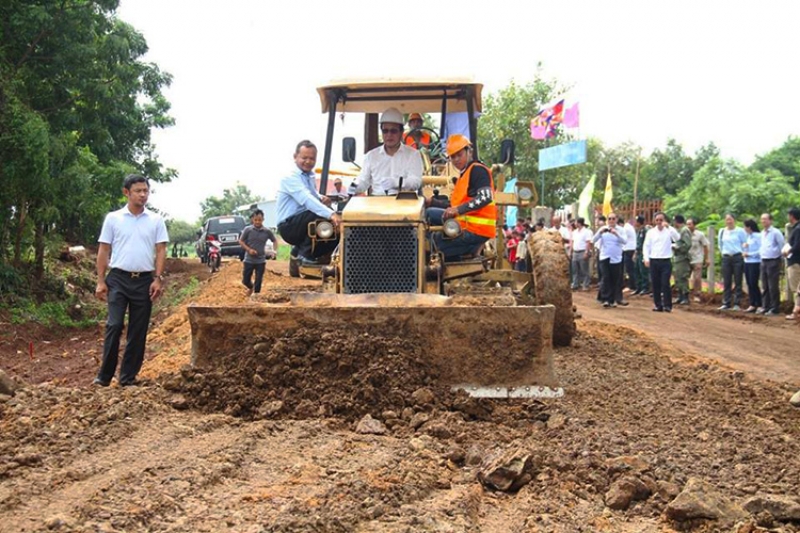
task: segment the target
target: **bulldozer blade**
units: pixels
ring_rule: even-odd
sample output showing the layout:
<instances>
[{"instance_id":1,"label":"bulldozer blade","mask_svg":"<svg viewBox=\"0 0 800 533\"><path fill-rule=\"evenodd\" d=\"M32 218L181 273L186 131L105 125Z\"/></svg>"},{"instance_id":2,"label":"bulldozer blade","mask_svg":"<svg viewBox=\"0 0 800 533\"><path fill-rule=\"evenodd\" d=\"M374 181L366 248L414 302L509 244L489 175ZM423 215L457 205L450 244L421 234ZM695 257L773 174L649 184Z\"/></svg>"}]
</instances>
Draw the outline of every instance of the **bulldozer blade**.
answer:
<instances>
[{"instance_id":1,"label":"bulldozer blade","mask_svg":"<svg viewBox=\"0 0 800 533\"><path fill-rule=\"evenodd\" d=\"M555 311L554 306L485 305L466 305L460 300L439 295L419 294L372 294L350 295L315 293L294 293L281 301L257 305L216 307L188 306L192 335L192 365L202 369L222 369L236 362L230 346L239 346L256 338L269 340L303 328L317 331L322 339L327 331L352 331L354 336L364 333L403 338L415 343L431 369L436 383L450 387L468 383L466 389L502 388L507 391L503 397L516 397L533 388L554 386L552 336Z\"/></svg>"},{"instance_id":2,"label":"bulldozer blade","mask_svg":"<svg viewBox=\"0 0 800 533\"><path fill-rule=\"evenodd\" d=\"M486 387L471 385L458 385L451 388L455 391L462 390L472 397L479 398L561 398L564 394L564 390L560 387L554 388L543 386L498 387Z\"/></svg>"}]
</instances>

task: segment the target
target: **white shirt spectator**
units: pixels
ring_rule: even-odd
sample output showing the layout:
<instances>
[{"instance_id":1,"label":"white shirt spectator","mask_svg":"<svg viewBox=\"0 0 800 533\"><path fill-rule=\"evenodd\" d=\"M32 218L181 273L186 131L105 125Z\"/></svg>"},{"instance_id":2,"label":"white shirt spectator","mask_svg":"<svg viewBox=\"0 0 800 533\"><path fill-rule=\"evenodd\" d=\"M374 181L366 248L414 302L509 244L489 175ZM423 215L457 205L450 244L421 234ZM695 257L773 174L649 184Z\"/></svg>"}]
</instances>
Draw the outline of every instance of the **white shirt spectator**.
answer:
<instances>
[{"instance_id":1,"label":"white shirt spectator","mask_svg":"<svg viewBox=\"0 0 800 533\"><path fill-rule=\"evenodd\" d=\"M592 241L593 235L592 231L587 227L575 229L572 233L572 248L573 252L585 252L587 248L587 244Z\"/></svg>"},{"instance_id":2,"label":"white shirt spectator","mask_svg":"<svg viewBox=\"0 0 800 533\"><path fill-rule=\"evenodd\" d=\"M664 225L661 229L654 227L647 232L643 245L643 251L644 261L648 262L652 259L667 259L672 258L673 254L672 244L680 238L679 234L675 229L670 226Z\"/></svg>"},{"instance_id":3,"label":"white shirt spectator","mask_svg":"<svg viewBox=\"0 0 800 533\"><path fill-rule=\"evenodd\" d=\"M563 240L566 249L568 250L570 245L571 237L571 233L569 229L562 224L559 228L553 227L549 227L547 231L559 233Z\"/></svg>"},{"instance_id":4,"label":"white shirt spectator","mask_svg":"<svg viewBox=\"0 0 800 533\"><path fill-rule=\"evenodd\" d=\"M382 145L370 151L366 154L361 172L348 190L351 195L366 192L371 186L373 195L390 195L397 194L399 187L399 179L403 178L402 190L415 191L421 187L423 167L420 152L402 143L393 156L388 155Z\"/></svg>"},{"instance_id":5,"label":"white shirt spectator","mask_svg":"<svg viewBox=\"0 0 800 533\"><path fill-rule=\"evenodd\" d=\"M106 215L98 242L111 245L110 267L131 272L151 272L155 270L155 244L168 242L169 238L164 220L160 215L147 209L138 215L132 214L127 205Z\"/></svg>"},{"instance_id":6,"label":"white shirt spectator","mask_svg":"<svg viewBox=\"0 0 800 533\"><path fill-rule=\"evenodd\" d=\"M625 233L626 241L622 248L624 252L630 252L636 250L636 231L634 227L630 222L626 222L623 227L624 233Z\"/></svg>"}]
</instances>

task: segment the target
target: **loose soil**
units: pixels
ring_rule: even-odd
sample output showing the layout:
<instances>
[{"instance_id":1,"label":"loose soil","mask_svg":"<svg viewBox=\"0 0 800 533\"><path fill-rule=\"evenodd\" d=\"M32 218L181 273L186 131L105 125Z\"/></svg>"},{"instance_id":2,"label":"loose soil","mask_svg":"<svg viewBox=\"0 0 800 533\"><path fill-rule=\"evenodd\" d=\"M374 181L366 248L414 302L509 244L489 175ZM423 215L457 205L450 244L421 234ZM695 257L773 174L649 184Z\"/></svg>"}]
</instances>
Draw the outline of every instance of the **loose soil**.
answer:
<instances>
[{"instance_id":1,"label":"loose soil","mask_svg":"<svg viewBox=\"0 0 800 533\"><path fill-rule=\"evenodd\" d=\"M237 363L224 373L199 373L187 367L191 334L183 305L156 319L143 375L149 380L142 388L83 388L97 367L80 379L65 380L57 371L0 402L0 532L45 531L417 532L768 531L755 523L770 524L770 531L800 532L800 523L774 521L764 515L740 519L738 524L710 521L671 522L664 509L691 478L700 478L736 504L758 493L796 497L800 470L800 412L786 402L800 380L787 372L771 370L766 354L783 354L777 339L798 334L789 325L755 322L697 312L652 313L644 300L624 309L599 310L588 294L574 298L582 317L573 345L555 348L555 370L566 395L562 399L497 401L468 399L440 388L426 366L417 341L369 333L372 361L366 365L357 340L365 333L350 325L322 340L303 330L281 339L282 346L242 349ZM514 494L488 490L477 479L477 472L499 454L517 449L531 456L532 479ZM247 304L239 262L229 262L184 304ZM313 289L317 282L288 278L285 263L269 263L264 291ZM621 511L609 508L609 490L625 479L637 481L648 490ZM354 430L365 413L385 424L385 434L361 434ZM747 342L731 335L746 328L775 330L775 336L746 336ZM24 357L6 358L6 344L0 366L13 374ZM41 343L47 332L34 331ZM487 331L486 342L499 342ZM770 382L770 372L784 379ZM77 345L81 357L92 357Z\"/></svg>"}]
</instances>

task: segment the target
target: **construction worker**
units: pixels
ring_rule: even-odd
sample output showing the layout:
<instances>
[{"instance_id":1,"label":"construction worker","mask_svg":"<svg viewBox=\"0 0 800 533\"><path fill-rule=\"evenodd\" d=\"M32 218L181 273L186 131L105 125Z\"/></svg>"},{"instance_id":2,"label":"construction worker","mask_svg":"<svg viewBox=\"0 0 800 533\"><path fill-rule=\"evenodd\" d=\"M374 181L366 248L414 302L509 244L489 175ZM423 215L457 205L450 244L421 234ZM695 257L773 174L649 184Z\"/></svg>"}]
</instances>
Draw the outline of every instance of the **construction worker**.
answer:
<instances>
[{"instance_id":1,"label":"construction worker","mask_svg":"<svg viewBox=\"0 0 800 533\"><path fill-rule=\"evenodd\" d=\"M431 142L431 137L429 133L421 129L423 126L423 118L421 114L417 113L412 113L409 117L408 121L409 131L405 134L404 139L405 144L416 149L424 148L429 149Z\"/></svg>"},{"instance_id":2,"label":"construction worker","mask_svg":"<svg viewBox=\"0 0 800 533\"><path fill-rule=\"evenodd\" d=\"M441 225L446 219L457 218L463 232L457 237L450 239L439 233L433 235L435 246L444 256L446 261L456 260L466 254L477 253L483 244L488 240L495 237L497 212L493 196L494 186L490 169L478 161L473 160L473 152L472 145L468 138L460 134L454 134L448 138L446 152L452 163L461 173L456 183L448 204L439 203L432 199L425 200L428 207L427 214L430 225Z\"/></svg>"},{"instance_id":3,"label":"construction worker","mask_svg":"<svg viewBox=\"0 0 800 533\"><path fill-rule=\"evenodd\" d=\"M354 182L350 186L347 191L350 196L370 190L372 195L395 195L400 190L402 181L402 190L415 191L421 187L422 183L423 163L419 152L403 144L403 115L395 108L388 108L381 116L379 122L384 143L368 152L365 157L361 172Z\"/></svg>"}]
</instances>

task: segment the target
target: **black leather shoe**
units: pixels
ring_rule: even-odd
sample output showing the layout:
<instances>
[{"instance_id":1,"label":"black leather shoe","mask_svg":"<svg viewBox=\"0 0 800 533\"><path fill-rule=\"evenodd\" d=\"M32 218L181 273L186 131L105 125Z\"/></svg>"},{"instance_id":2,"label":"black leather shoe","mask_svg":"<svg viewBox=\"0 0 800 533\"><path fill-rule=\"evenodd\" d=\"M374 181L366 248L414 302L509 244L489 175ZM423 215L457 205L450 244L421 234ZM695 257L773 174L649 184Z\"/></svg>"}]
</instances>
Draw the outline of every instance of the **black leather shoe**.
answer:
<instances>
[{"instance_id":1,"label":"black leather shoe","mask_svg":"<svg viewBox=\"0 0 800 533\"><path fill-rule=\"evenodd\" d=\"M143 383L141 381L134 379L134 380L122 382L119 383L119 386L122 387L141 386Z\"/></svg>"},{"instance_id":2,"label":"black leather shoe","mask_svg":"<svg viewBox=\"0 0 800 533\"><path fill-rule=\"evenodd\" d=\"M104 381L102 380L98 377L93 380L93 384L99 386L103 387L107 387L110 386L110 381Z\"/></svg>"},{"instance_id":3,"label":"black leather shoe","mask_svg":"<svg viewBox=\"0 0 800 533\"><path fill-rule=\"evenodd\" d=\"M653 310L651 311L656 312L662 312L665 310L661 307L655 307L651 309Z\"/></svg>"},{"instance_id":4,"label":"black leather shoe","mask_svg":"<svg viewBox=\"0 0 800 533\"><path fill-rule=\"evenodd\" d=\"M621 301L615 302L620 306L628 306L630 302L623 300Z\"/></svg>"}]
</instances>

